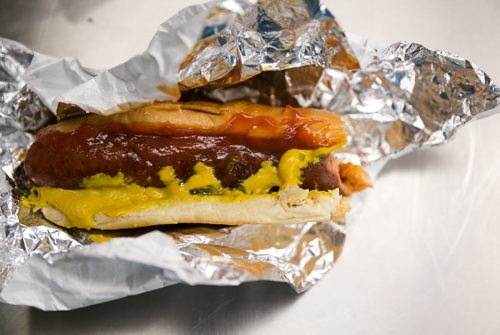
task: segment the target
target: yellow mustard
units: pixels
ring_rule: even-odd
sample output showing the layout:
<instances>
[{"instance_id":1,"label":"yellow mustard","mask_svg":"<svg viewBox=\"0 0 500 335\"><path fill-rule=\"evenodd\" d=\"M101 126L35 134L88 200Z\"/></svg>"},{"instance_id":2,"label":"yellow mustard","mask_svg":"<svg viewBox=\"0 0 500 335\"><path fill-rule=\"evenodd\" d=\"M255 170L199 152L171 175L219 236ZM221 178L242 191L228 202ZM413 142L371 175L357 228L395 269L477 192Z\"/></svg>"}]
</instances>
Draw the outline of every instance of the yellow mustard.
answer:
<instances>
[{"instance_id":1,"label":"yellow mustard","mask_svg":"<svg viewBox=\"0 0 500 335\"><path fill-rule=\"evenodd\" d=\"M244 189L247 194L266 194L275 186L279 187L282 183L278 175L278 170L276 167L272 166L272 162L268 161L261 162L261 167L256 173L245 180L242 184Z\"/></svg>"}]
</instances>

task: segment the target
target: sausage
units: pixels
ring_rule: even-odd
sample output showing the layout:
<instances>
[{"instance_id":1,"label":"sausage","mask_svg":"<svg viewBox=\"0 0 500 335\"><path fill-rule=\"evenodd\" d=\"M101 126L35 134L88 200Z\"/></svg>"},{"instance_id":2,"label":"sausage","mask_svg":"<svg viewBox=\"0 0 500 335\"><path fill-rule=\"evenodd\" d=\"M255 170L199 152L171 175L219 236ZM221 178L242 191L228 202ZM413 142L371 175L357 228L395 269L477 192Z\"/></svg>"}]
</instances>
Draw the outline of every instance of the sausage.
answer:
<instances>
[{"instance_id":1,"label":"sausage","mask_svg":"<svg viewBox=\"0 0 500 335\"><path fill-rule=\"evenodd\" d=\"M339 164L337 160L333 155L325 157L315 164L310 164L302 170L302 177L303 181L301 187L305 189L314 190L327 191L325 190L339 189L342 195L350 196L352 192L343 182L340 173Z\"/></svg>"},{"instance_id":2,"label":"sausage","mask_svg":"<svg viewBox=\"0 0 500 335\"><path fill-rule=\"evenodd\" d=\"M263 161L270 161L277 165L282 154L291 147L293 143L276 140L254 139L238 136L203 136L199 135L179 136L148 135L129 133L121 127L106 127L83 124L77 130L70 132L62 132L56 130L41 132L27 153L24 164L26 174L34 185L74 189L78 189L83 179L98 173L102 173L113 176L121 171L130 181L142 186L163 187L158 175L159 170L166 166L172 166L178 178L185 181L193 174L193 167L198 161L214 168L214 173L224 187L237 188L241 182L258 171ZM342 195L350 195L351 191L342 182L339 172L339 165L336 159L331 155L324 158L318 163L307 166L302 172L303 182L302 187L306 189L327 190L339 188Z\"/></svg>"},{"instance_id":3,"label":"sausage","mask_svg":"<svg viewBox=\"0 0 500 335\"><path fill-rule=\"evenodd\" d=\"M113 176L121 172L134 183L143 186L163 187L158 175L159 170L166 166L172 166L178 178L185 181L193 174L193 166L199 161L214 168L214 173L224 187L236 188L240 181L247 178L259 170L261 162L267 160L277 164L284 149L274 145L264 145L239 137L234 138L226 136L166 136L130 134L120 131L105 131L97 127L82 125L77 132L68 133L55 131L45 132L40 134L27 153L24 164L26 174L34 185L76 189L84 178L98 173L102 173Z\"/></svg>"}]
</instances>

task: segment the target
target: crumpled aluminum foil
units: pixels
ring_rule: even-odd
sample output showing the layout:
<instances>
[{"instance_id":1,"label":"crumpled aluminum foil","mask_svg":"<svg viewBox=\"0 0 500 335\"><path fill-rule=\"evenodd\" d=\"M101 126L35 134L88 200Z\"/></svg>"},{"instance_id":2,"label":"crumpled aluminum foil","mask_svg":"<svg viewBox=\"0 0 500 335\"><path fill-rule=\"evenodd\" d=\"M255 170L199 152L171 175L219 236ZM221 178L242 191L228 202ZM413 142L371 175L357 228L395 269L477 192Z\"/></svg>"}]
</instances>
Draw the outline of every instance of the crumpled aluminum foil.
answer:
<instances>
[{"instance_id":1,"label":"crumpled aluminum foil","mask_svg":"<svg viewBox=\"0 0 500 335\"><path fill-rule=\"evenodd\" d=\"M20 224L17 217L18 205L18 198L14 189L14 168L18 165L23 152L30 144L33 138L31 133L51 121L54 117L41 101L27 86L22 77L33 58L33 52L17 42L6 39L0 39L0 163L2 167L0 174L0 290L16 264L22 263L26 257L36 253L43 254L65 250L79 244L62 231L51 227L43 226L32 229Z\"/></svg>"},{"instance_id":2,"label":"crumpled aluminum foil","mask_svg":"<svg viewBox=\"0 0 500 335\"><path fill-rule=\"evenodd\" d=\"M277 71L313 65L323 68L358 69L359 65L348 44L345 35L331 13L317 1L258 1L258 5L250 6L242 6L239 13L231 18L228 25L221 30L221 18L228 19L228 9L224 6L216 6L208 17L206 22L210 26L217 26L219 30L205 29L201 40L197 43L181 65L177 76L180 88L184 90L205 86L222 86L233 85L249 79L265 71Z\"/></svg>"},{"instance_id":3,"label":"crumpled aluminum foil","mask_svg":"<svg viewBox=\"0 0 500 335\"><path fill-rule=\"evenodd\" d=\"M190 8L165 23L163 28L192 23L193 18L207 18L200 31L197 52L188 55L178 74L184 98L205 97L221 101L244 98L274 104L290 103L303 106L316 106L341 113L348 126L349 142L341 155L343 159L362 163L374 176L387 160L424 146L442 144L465 122L500 104L500 89L480 70L462 58L411 43L395 43L381 52L368 48L363 40L349 40L364 66L362 70L354 70L334 56L321 58L325 55L338 55L339 50L352 53L343 33L327 10L316 1L247 1L226 0ZM313 286L334 264L341 252L345 237L346 226L331 222L288 225L248 225L231 228L187 225L113 233L103 236L79 230L67 230L52 226L39 218L34 218L24 225L18 221L18 187L14 170L32 139L31 132L50 120L51 116L24 82L22 76L34 53L12 41L0 39L0 154L3 171L0 175L0 300L9 303L35 306L47 310L72 309L147 291L180 282L192 284L235 285L248 281L269 280L289 283L299 293ZM243 61L233 61L222 45L212 44L219 36L231 41L231 49L237 56L253 54L252 59L265 60L269 66L259 66L259 60L242 67ZM118 94L123 87L119 82L114 86L110 74L120 74L116 69L100 73L88 81L107 77L106 98ZM171 36L177 30L160 28L164 41L183 40L183 49L198 42ZM138 103L144 96L132 82L126 96ZM43 87L34 87L41 100L48 101L57 95L52 91L45 94ZM73 103L79 101L78 90L89 85L85 80L80 88L73 83L70 88ZM162 46L161 39L141 57L146 57ZM233 34L249 36L263 45L248 43L247 37L240 40ZM359 211L363 195L354 197L353 207ZM291 28L307 31L306 35L293 33ZM337 36L333 44L321 36ZM110 237L114 237L106 243L92 243ZM350 215L347 221L352 223L356 216ZM210 55L203 51L210 44ZM201 68L218 70L206 73ZM169 63L159 59L150 62ZM122 66L119 71L126 71L128 66ZM171 74L173 69L162 69ZM282 48L275 48L280 41Z\"/></svg>"},{"instance_id":4,"label":"crumpled aluminum foil","mask_svg":"<svg viewBox=\"0 0 500 335\"><path fill-rule=\"evenodd\" d=\"M20 44L11 40L3 39L0 45L0 115L1 141L0 162L3 167L10 164L18 151L22 148L26 148L31 140L30 132L36 130L51 120L51 115L49 111L40 100L26 85L22 77L26 68L30 65L33 57L33 52Z\"/></svg>"}]
</instances>

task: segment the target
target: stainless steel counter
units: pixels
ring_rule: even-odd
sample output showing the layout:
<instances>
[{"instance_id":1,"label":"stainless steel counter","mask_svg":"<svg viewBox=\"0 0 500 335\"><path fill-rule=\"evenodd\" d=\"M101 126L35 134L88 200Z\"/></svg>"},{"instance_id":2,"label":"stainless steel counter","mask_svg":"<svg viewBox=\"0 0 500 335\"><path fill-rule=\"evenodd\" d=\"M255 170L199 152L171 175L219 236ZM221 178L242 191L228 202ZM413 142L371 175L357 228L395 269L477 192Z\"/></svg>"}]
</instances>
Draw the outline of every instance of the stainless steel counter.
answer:
<instances>
[{"instance_id":1,"label":"stainless steel counter","mask_svg":"<svg viewBox=\"0 0 500 335\"><path fill-rule=\"evenodd\" d=\"M351 229L343 254L338 264L315 288L298 296L287 286L274 283L256 283L235 287L192 287L178 285L142 295L69 312L44 312L24 307L0 305L0 334L75 334L82 333L155 334L188 333L225 334L244 333L265 334L500 334L500 220L497 209L500 202L500 114L484 120L476 121L461 130L455 140L443 147L421 151L390 163L376 181L376 186L370 193L358 224ZM0 0L0 36L15 39L38 51L56 56L74 56L87 66L96 68L114 65L143 50L159 24L184 6L199 1L107 0L64 1L60 0ZM462 0L384 0L376 1L325 1L346 30L383 42L410 40L467 57L500 82L500 24L500 2L493 0L466 1Z\"/></svg>"}]
</instances>

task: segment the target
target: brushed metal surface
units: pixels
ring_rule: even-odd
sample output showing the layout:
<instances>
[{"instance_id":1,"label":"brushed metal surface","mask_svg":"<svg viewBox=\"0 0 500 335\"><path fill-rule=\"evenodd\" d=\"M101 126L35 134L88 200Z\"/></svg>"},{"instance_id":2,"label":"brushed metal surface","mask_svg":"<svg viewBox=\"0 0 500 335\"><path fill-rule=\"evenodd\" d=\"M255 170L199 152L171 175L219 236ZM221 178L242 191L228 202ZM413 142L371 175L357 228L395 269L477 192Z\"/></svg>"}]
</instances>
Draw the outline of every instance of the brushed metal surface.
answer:
<instances>
[{"instance_id":1,"label":"brushed metal surface","mask_svg":"<svg viewBox=\"0 0 500 335\"><path fill-rule=\"evenodd\" d=\"M179 333L232 334L237 333L274 334L499 334L500 330L500 223L497 206L500 201L500 132L500 115L468 124L452 142L443 147L420 151L390 163L376 181L376 186L370 193L358 224L351 228L342 257L336 267L313 289L299 296L286 286L273 283L256 283L235 287L192 287L178 285L138 296L69 312L45 312L23 307L0 305L0 334L108 334L164 334ZM185 6L199 1L69 0L0 0L0 35L17 40L38 51L56 56L74 56L87 66L97 68L116 64L145 49L158 24ZM500 82L500 26L496 23L500 13L500 2L493 0L466 1L462 0L384 0L376 1L324 1L338 18L345 30L383 42L410 40L467 57Z\"/></svg>"}]
</instances>

